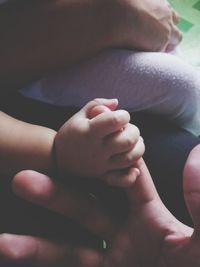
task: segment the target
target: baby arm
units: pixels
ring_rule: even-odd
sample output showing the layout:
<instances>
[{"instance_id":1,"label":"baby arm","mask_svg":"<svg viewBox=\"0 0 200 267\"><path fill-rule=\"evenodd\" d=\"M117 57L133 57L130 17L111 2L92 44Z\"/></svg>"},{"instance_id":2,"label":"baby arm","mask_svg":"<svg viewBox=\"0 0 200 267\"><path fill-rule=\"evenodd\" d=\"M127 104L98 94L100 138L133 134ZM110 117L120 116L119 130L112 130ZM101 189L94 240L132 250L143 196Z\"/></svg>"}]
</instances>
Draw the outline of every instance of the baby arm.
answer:
<instances>
[{"instance_id":1,"label":"baby arm","mask_svg":"<svg viewBox=\"0 0 200 267\"><path fill-rule=\"evenodd\" d=\"M55 151L58 167L62 172L76 176L99 177L107 177L112 184L112 172L127 171L127 168L132 167L134 162L135 162L144 154L144 144L137 127L129 123L130 119L129 113L123 110L115 110L118 104L117 100L96 99L96 100L90 102L61 127L55 138ZM135 168L134 171L138 172Z\"/></svg>"},{"instance_id":2,"label":"baby arm","mask_svg":"<svg viewBox=\"0 0 200 267\"><path fill-rule=\"evenodd\" d=\"M33 169L48 172L54 170L54 163L52 155L52 150L54 139L56 132L53 130L48 128L30 124L15 119L11 117L0 111L0 167L1 165L0 172L1 174L12 175L19 171L23 169Z\"/></svg>"}]
</instances>

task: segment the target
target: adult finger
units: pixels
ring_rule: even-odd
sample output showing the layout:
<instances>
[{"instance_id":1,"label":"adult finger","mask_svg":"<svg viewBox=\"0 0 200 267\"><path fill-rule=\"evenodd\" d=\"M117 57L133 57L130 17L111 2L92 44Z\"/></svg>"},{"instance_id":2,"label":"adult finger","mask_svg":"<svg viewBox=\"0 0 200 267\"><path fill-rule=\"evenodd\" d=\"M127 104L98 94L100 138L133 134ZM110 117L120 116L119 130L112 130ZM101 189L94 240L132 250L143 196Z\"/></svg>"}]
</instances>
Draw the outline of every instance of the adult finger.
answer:
<instances>
[{"instance_id":1,"label":"adult finger","mask_svg":"<svg viewBox=\"0 0 200 267\"><path fill-rule=\"evenodd\" d=\"M47 240L47 239L29 236L24 236L9 234L2 234L0 237L0 264L13 263L18 264L29 265L29 264L33 267L65 267L69 266L78 267L95 267L99 264L102 259L102 255L97 250L86 248L78 247L74 247L66 242L64 241Z\"/></svg>"},{"instance_id":2,"label":"adult finger","mask_svg":"<svg viewBox=\"0 0 200 267\"><path fill-rule=\"evenodd\" d=\"M133 167L124 170L112 171L104 175L102 178L106 183L110 185L124 188L129 187L135 182L137 178L140 174L140 172L138 168Z\"/></svg>"},{"instance_id":3,"label":"adult finger","mask_svg":"<svg viewBox=\"0 0 200 267\"><path fill-rule=\"evenodd\" d=\"M93 195L89 195L83 194L72 188L67 187L55 182L54 180L47 176L34 171L22 171L15 176L13 180L13 189L16 194L21 197L36 204L40 205L63 215L71 218L75 220L92 232L102 238L107 238L115 232L117 226L115 220L110 216L108 214L98 201Z\"/></svg>"},{"instance_id":4,"label":"adult finger","mask_svg":"<svg viewBox=\"0 0 200 267\"><path fill-rule=\"evenodd\" d=\"M173 22L176 26L179 22L180 20L180 17L178 13L174 10L172 10L172 16Z\"/></svg>"},{"instance_id":5,"label":"adult finger","mask_svg":"<svg viewBox=\"0 0 200 267\"><path fill-rule=\"evenodd\" d=\"M195 230L195 237L199 239L200 229L200 145L198 145L190 152L189 156L185 165L183 176L184 176L184 183L183 181L184 189L184 195L187 207L193 221Z\"/></svg>"},{"instance_id":6,"label":"adult finger","mask_svg":"<svg viewBox=\"0 0 200 267\"><path fill-rule=\"evenodd\" d=\"M172 26L172 29L170 39L165 50L167 52L173 51L181 41L182 39L182 34L178 29L176 26Z\"/></svg>"},{"instance_id":7,"label":"adult finger","mask_svg":"<svg viewBox=\"0 0 200 267\"><path fill-rule=\"evenodd\" d=\"M172 14L172 19L174 24L177 25L180 19L179 14L178 15L177 11L175 11L171 4L167 1L167 3L166 3L170 10L171 10Z\"/></svg>"},{"instance_id":8,"label":"adult finger","mask_svg":"<svg viewBox=\"0 0 200 267\"><path fill-rule=\"evenodd\" d=\"M138 207L154 200L160 200L160 199L154 185L153 181L146 165L143 159L140 159L137 163L137 168L139 169L140 173L135 182L132 186L126 189L127 193L128 196L133 208Z\"/></svg>"}]
</instances>

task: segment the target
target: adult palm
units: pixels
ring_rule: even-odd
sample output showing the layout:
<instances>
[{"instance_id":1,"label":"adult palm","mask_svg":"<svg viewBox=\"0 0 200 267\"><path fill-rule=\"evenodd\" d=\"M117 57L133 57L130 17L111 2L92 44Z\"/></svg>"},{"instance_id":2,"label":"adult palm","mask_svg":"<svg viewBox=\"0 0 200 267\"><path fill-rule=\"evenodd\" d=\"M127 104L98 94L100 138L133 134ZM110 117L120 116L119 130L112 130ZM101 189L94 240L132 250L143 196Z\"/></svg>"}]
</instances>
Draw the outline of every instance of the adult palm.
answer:
<instances>
[{"instance_id":1,"label":"adult palm","mask_svg":"<svg viewBox=\"0 0 200 267\"><path fill-rule=\"evenodd\" d=\"M0 259L3 261L19 263L31 264L31 266L52 267L114 267L178 267L176 266L187 267L189 266L196 267L200 266L200 241L199 237L200 225L200 176L198 172L200 168L199 146L192 151L186 165L184 173L184 192L187 205L194 222L195 230L179 222L166 208L161 201L156 191L149 173L143 161L139 163L141 174L133 186L127 189L127 193L130 204L130 210L129 215L121 224L117 224L97 207L95 203L91 204L89 200L83 199L77 194L61 187L48 177L34 172L27 171L19 173L14 180L14 189L17 194L28 200L46 207L64 215L72 217L86 226L91 231L103 238L107 240L108 246L106 250L102 251L87 247L80 244L75 246L66 241L50 240L42 238L27 236L20 236L4 234L0 236Z\"/></svg>"}]
</instances>

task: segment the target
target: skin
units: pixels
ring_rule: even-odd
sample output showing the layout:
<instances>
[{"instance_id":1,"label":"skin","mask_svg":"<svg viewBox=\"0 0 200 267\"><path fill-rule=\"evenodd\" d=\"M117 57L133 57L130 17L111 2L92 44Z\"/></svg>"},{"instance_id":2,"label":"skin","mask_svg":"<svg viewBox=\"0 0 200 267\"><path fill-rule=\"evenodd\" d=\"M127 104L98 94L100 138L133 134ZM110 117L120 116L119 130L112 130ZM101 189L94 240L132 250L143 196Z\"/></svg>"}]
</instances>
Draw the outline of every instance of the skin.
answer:
<instances>
[{"instance_id":1,"label":"skin","mask_svg":"<svg viewBox=\"0 0 200 267\"><path fill-rule=\"evenodd\" d=\"M171 43L171 39L176 40L176 45L180 40L180 34L175 26L177 22L177 15L165 1L140 1L126 0L122 1L114 0L73 1L69 0L57 0L53 1L7 1L0 5L0 34L1 38L0 47L0 99L11 90L17 90L36 79L44 77L47 73L57 71L63 67L70 67L78 62L95 55L100 51L112 47L119 47L152 51L162 50ZM48 172L55 169L52 153L53 142L56 132L50 129L20 122L0 112L0 121L3 126L0 131L0 156L1 174L12 175L18 171L27 168ZM113 167L103 165L104 172L114 170L117 164L121 167L130 166L130 162L138 156L126 153L121 157L113 157ZM133 132L132 126L127 123L127 129L121 133ZM129 144L132 148L136 144L129 140ZM34 23L36 16L38 23ZM160 16L156 15L155 9ZM105 156L105 151L101 153ZM113 178L108 178L112 182Z\"/></svg>"},{"instance_id":2,"label":"skin","mask_svg":"<svg viewBox=\"0 0 200 267\"><path fill-rule=\"evenodd\" d=\"M60 170L65 174L83 177L103 177L112 184L113 171L116 172L122 169L126 169L132 166L143 154L145 149L143 140L140 137L139 129L134 125L130 123L130 117L129 113L123 110L115 110L118 104L117 100L96 99L90 102L62 126L55 138L55 152L58 168ZM91 120L87 118L91 116Z\"/></svg>"},{"instance_id":3,"label":"skin","mask_svg":"<svg viewBox=\"0 0 200 267\"><path fill-rule=\"evenodd\" d=\"M69 174L73 176L90 177L106 179L111 185L116 180L115 175L119 169L127 169L143 155L144 151L144 144L137 127L130 123L130 114L124 110L115 110L119 102L115 99L108 100L106 99L97 99L90 102L77 113L60 128L57 132L48 128L29 124L15 119L0 111L1 128L0 131L0 161L1 169L0 173L4 175L13 175L17 172L23 169L32 169L42 171L48 173L55 171L64 174ZM131 183L128 173L125 172L123 180L118 179L119 185L127 185ZM97 115L98 105L104 108L107 108L106 112ZM96 111L96 116L92 118L91 115ZM76 167L78 162L79 168Z\"/></svg>"},{"instance_id":4,"label":"skin","mask_svg":"<svg viewBox=\"0 0 200 267\"><path fill-rule=\"evenodd\" d=\"M16 193L27 200L44 206L61 214L73 217L75 220L80 221L91 231L106 239L108 244L108 249L103 252L81 245L72 246L66 241L57 241L27 236L21 236L4 234L0 236L0 253L2 262L18 262L26 264L30 263L34 266L57 266L62 267L67 266L80 267L109 267L114 266L137 267L141 266L148 267L175 267L180 266L187 267L189 266L198 267L200 262L200 252L199 228L200 222L199 211L200 177L199 179L200 163L199 155L200 151L200 146L197 146L190 154L185 167L184 174L184 196L190 213L194 223L194 230L179 222L166 208L161 201L154 187L152 180L143 160L139 163L141 173L140 176L133 185L126 189L126 193L129 199L130 205L130 209L129 216L125 219L123 223L116 225L110 216L104 214L95 204L89 205L88 198L78 199L76 194L70 194L48 177L32 171L25 171L16 175L13 181L13 188ZM78 203L84 211L80 217L77 207ZM72 216L71 210L75 211ZM42 187L38 185L39 181Z\"/></svg>"},{"instance_id":5,"label":"skin","mask_svg":"<svg viewBox=\"0 0 200 267\"><path fill-rule=\"evenodd\" d=\"M55 166L52 152L54 139L57 132L49 128L44 127L27 123L16 119L0 111L0 120L1 124L0 131L0 164L1 168L0 173L2 177L8 175L14 175L16 172L26 168L49 172L54 170Z\"/></svg>"},{"instance_id":6,"label":"skin","mask_svg":"<svg viewBox=\"0 0 200 267\"><path fill-rule=\"evenodd\" d=\"M180 41L181 36L176 27L179 18L172 8L163 0L156 1L114 0L92 0L77 1L65 0L56 0L52 1L6 1L0 5L0 34L1 38L0 47L0 99L11 90L17 90L36 79L44 77L47 73L57 71L63 67L70 67L78 62L95 55L100 51L112 47L119 47L151 51L158 51L163 50L174 42L175 47ZM51 129L36 126L18 121L1 112L0 121L3 126L0 131L0 157L1 173L12 175L22 169L32 169L49 172L55 169L52 153L52 142L56 133ZM113 170L117 164L121 167L127 167L136 155L125 153L121 158L113 156ZM103 165L101 169L111 171L112 167ZM133 131L128 123L127 128L122 133ZM136 144L129 140L129 144L132 148ZM34 23L36 16L38 23ZM89 176L95 174L90 172ZM105 151L101 153L105 156ZM103 175L98 170L98 174ZM120 164L125 159L124 163Z\"/></svg>"},{"instance_id":7,"label":"skin","mask_svg":"<svg viewBox=\"0 0 200 267\"><path fill-rule=\"evenodd\" d=\"M177 46L181 39L181 34L176 27L178 20L178 16L165 0L98 0L78 0L74 1L70 0L38 1L11 1L7 0L4 4L0 4L0 35L1 39L0 46L0 92L5 92L9 90L16 90L27 85L27 84L61 68L68 67L97 54L101 50L113 47L143 50L148 51L165 51L167 47L172 49Z\"/></svg>"},{"instance_id":8,"label":"skin","mask_svg":"<svg viewBox=\"0 0 200 267\"><path fill-rule=\"evenodd\" d=\"M155 51L160 50L164 50L172 41L175 46L181 39L180 34L176 29L176 16L174 11L165 10L171 14L167 19L169 23L165 33L168 38L161 38L155 39L155 35L148 35L149 39L145 40L140 36L140 32L133 22L132 17L135 13L134 1L93 1L94 5L89 1L69 1L32 1L26 4L22 1L19 8L15 9L16 1L12 1L7 5L1 5L0 10L0 35L2 41L0 45L1 57L0 68L1 72L0 82L1 94L3 95L6 90L15 90L49 73L65 66L69 67L77 62L94 55L100 50L111 47L127 47L132 49L149 50ZM21 247L19 243L15 243L11 236L4 236L2 248L5 248L3 244L6 240L15 245L10 247L12 253L8 252L8 257L2 253L2 258L16 258L20 257L21 248L25 248L23 254L28 260L32 252L31 245L29 241ZM48 153L51 149L51 145L49 146L45 142L44 150L42 154L47 156L42 162L39 168L51 169L51 163L52 159ZM43 246L39 239L37 243L43 248L45 253L40 256L47 255L45 251L52 252L52 255L56 256L56 260L60 259L59 255L55 255L57 252L55 244L50 245L49 240L44 241ZM47 267L55 263L55 259L50 263L48 259L44 259L42 264L39 256L35 264L39 266L44 264L48 261ZM149 19L145 21L147 26L151 25L148 32L155 26ZM157 27L156 34L164 32L162 27ZM158 24L162 26L164 19L158 20ZM40 23L40 28L35 22L35 16ZM80 31L76 31L76 25L81 25ZM50 133L49 144L52 137L55 133ZM122 18L119 26L118 19L112 18ZM25 153L26 160L30 155ZM38 169L38 165L36 164L33 168ZM140 22L142 17L138 17L138 22ZM44 133L44 139L49 135ZM28 247L30 255L26 254ZM10 173L5 167L4 171ZM146 43L151 44L146 48ZM17 246L20 251L15 251ZM134 38L130 38L134 32ZM20 165L20 169L26 166ZM130 13L129 19L125 20ZM18 166L11 171L17 170ZM60 27L60 25L65 25L65 27ZM121 32L126 33L121 36ZM33 137L30 130L29 134ZM150 9L149 14L153 11ZM119 29L118 33L115 29ZM161 43L157 44L161 39ZM5 25L7 25L5 32ZM82 45L80 49L80 42ZM23 126L21 130L23 133Z\"/></svg>"},{"instance_id":9,"label":"skin","mask_svg":"<svg viewBox=\"0 0 200 267\"><path fill-rule=\"evenodd\" d=\"M117 28L116 36L118 36L119 46L124 47L131 49L136 49L146 51L169 51L174 49L178 45L182 38L182 36L176 25L178 24L179 18L178 14L175 12L166 0L154 0L150 1L146 0L141 1L139 0L117 0L118 7L117 11L120 13L116 17Z\"/></svg>"}]
</instances>

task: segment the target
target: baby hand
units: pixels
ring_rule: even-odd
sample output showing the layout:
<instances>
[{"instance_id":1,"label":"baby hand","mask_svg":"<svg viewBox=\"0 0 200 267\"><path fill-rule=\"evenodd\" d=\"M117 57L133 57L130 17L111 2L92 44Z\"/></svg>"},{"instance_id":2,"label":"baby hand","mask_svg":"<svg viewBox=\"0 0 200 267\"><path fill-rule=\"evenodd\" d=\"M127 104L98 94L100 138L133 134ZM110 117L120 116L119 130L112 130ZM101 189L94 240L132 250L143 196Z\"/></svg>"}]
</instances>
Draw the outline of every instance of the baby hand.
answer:
<instances>
[{"instance_id":1,"label":"baby hand","mask_svg":"<svg viewBox=\"0 0 200 267\"><path fill-rule=\"evenodd\" d=\"M119 170L110 171L108 172L100 178L103 180L108 184L110 185L122 187L128 187L134 183L136 179L140 174L140 171L138 167L138 161L132 163L134 164L129 168L127 168ZM97 105L92 109L90 113L90 117L93 118L100 114L104 112L109 111L108 107L101 105ZM141 136L138 142L142 142L142 144L140 144L140 146L142 150L140 151L142 156L144 152L144 146L143 139ZM126 130L122 128L121 131Z\"/></svg>"},{"instance_id":2,"label":"baby hand","mask_svg":"<svg viewBox=\"0 0 200 267\"><path fill-rule=\"evenodd\" d=\"M130 119L129 113L123 110L115 110L118 104L117 100L96 99L90 102L61 127L56 136L55 141L55 150L57 162L59 169L65 173L77 176L97 177L102 176L109 172L128 168L144 154L144 145L140 137L139 131L137 127L129 123ZM95 114L95 108L98 112L98 105L101 110L106 112Z\"/></svg>"}]
</instances>

